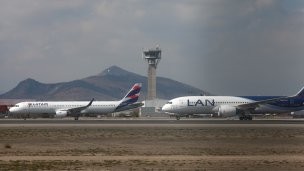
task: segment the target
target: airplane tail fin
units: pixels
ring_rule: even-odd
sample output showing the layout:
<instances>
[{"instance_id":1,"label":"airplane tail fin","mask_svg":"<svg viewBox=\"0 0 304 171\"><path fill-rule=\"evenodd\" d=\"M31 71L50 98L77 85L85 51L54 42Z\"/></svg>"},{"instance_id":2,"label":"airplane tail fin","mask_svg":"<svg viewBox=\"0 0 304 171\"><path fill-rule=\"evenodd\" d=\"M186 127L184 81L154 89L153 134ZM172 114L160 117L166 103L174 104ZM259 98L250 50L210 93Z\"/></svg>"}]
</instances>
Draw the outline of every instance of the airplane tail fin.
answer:
<instances>
[{"instance_id":1,"label":"airplane tail fin","mask_svg":"<svg viewBox=\"0 0 304 171\"><path fill-rule=\"evenodd\" d=\"M304 97L304 87L294 96L300 97Z\"/></svg>"},{"instance_id":2,"label":"airplane tail fin","mask_svg":"<svg viewBox=\"0 0 304 171\"><path fill-rule=\"evenodd\" d=\"M123 99L119 102L121 102L119 106L115 109L118 109L122 107L127 106L129 104L131 104L137 102L138 98L139 98L139 94L141 89L142 83L136 83Z\"/></svg>"}]
</instances>

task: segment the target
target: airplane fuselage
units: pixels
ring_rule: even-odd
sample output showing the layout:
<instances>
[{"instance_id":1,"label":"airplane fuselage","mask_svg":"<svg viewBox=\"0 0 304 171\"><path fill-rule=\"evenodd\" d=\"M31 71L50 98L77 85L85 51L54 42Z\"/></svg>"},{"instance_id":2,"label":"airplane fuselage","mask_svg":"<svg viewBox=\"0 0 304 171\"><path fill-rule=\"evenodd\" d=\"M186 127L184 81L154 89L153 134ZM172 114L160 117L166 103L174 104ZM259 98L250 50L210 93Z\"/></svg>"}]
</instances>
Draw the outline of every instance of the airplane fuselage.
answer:
<instances>
[{"instance_id":1,"label":"airplane fuselage","mask_svg":"<svg viewBox=\"0 0 304 171\"><path fill-rule=\"evenodd\" d=\"M183 97L177 98L170 100L167 104L162 107L162 110L170 113L189 114L215 114L219 112L219 106L231 106L236 108L240 105L245 104L249 104L255 102L271 99L279 98L285 96L187 96ZM261 105L257 108L249 109L248 110L251 114L272 113L282 113L294 111L303 110L304 108L304 98L298 97L292 97L294 98L285 99ZM237 110L235 114L242 114L242 111Z\"/></svg>"},{"instance_id":2,"label":"airplane fuselage","mask_svg":"<svg viewBox=\"0 0 304 171\"><path fill-rule=\"evenodd\" d=\"M48 114L56 114L57 111L66 110L68 109L81 107L86 106L89 102L90 101L74 102L65 101L61 101L59 102L24 102L16 104L14 108L14 109L10 111L15 114L43 114L41 113ZM79 114L96 114L109 113L114 112L120 103L120 101L103 101L97 102L99 101L93 101L91 105L85 109L80 111Z\"/></svg>"}]
</instances>

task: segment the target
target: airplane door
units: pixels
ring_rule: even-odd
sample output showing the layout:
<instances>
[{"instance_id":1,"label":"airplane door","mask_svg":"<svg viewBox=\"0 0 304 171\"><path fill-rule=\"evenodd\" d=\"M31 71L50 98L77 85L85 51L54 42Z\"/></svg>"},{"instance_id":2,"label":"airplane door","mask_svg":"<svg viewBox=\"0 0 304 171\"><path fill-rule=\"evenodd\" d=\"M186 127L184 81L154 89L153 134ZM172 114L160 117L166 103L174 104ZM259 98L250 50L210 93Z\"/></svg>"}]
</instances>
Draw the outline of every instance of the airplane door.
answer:
<instances>
[{"instance_id":1,"label":"airplane door","mask_svg":"<svg viewBox=\"0 0 304 171\"><path fill-rule=\"evenodd\" d=\"M22 109L25 114L27 111L27 105L22 105Z\"/></svg>"},{"instance_id":2,"label":"airplane door","mask_svg":"<svg viewBox=\"0 0 304 171\"><path fill-rule=\"evenodd\" d=\"M183 99L180 99L179 102L179 107L183 107L184 103L183 105Z\"/></svg>"},{"instance_id":3,"label":"airplane door","mask_svg":"<svg viewBox=\"0 0 304 171\"><path fill-rule=\"evenodd\" d=\"M49 107L50 110L53 110L53 105L51 103L50 106L46 106Z\"/></svg>"},{"instance_id":4,"label":"airplane door","mask_svg":"<svg viewBox=\"0 0 304 171\"><path fill-rule=\"evenodd\" d=\"M290 106L294 106L294 100L290 100Z\"/></svg>"},{"instance_id":5,"label":"airplane door","mask_svg":"<svg viewBox=\"0 0 304 171\"><path fill-rule=\"evenodd\" d=\"M30 105L29 104L25 104L23 108L24 113L30 113Z\"/></svg>"}]
</instances>

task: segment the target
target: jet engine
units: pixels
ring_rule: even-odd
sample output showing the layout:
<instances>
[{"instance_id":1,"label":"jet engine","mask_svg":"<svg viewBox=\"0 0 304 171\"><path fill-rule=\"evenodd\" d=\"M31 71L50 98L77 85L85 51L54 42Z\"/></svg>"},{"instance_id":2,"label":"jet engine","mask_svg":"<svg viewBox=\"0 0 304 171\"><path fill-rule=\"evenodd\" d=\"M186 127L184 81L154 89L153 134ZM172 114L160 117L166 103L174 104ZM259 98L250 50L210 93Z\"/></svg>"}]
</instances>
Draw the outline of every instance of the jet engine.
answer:
<instances>
[{"instance_id":1,"label":"jet engine","mask_svg":"<svg viewBox=\"0 0 304 171\"><path fill-rule=\"evenodd\" d=\"M226 105L225 106L221 106L219 107L218 116L221 117L231 117L236 115L236 108L234 106L230 106Z\"/></svg>"},{"instance_id":2,"label":"jet engine","mask_svg":"<svg viewBox=\"0 0 304 171\"><path fill-rule=\"evenodd\" d=\"M55 117L62 118L67 116L68 112L69 111L57 111Z\"/></svg>"}]
</instances>

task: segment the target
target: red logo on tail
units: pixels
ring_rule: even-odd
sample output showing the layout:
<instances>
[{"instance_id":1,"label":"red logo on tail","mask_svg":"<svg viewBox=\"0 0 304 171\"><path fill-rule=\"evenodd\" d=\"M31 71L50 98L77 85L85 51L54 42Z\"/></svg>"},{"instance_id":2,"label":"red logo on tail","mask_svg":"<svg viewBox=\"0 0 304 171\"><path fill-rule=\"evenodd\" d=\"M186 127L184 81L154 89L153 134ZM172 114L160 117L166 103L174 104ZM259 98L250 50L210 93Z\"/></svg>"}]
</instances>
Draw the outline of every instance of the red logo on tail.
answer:
<instances>
[{"instance_id":1,"label":"red logo on tail","mask_svg":"<svg viewBox=\"0 0 304 171\"><path fill-rule=\"evenodd\" d=\"M141 87L139 86L134 86L133 89L137 89Z\"/></svg>"}]
</instances>

